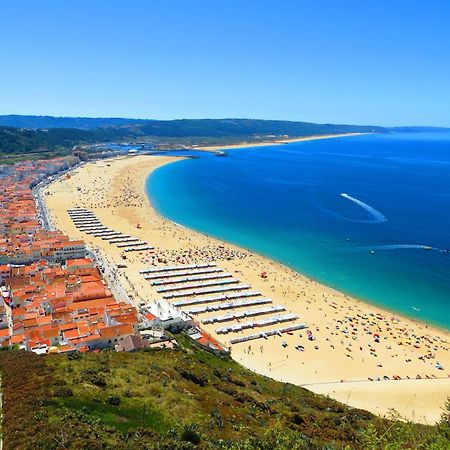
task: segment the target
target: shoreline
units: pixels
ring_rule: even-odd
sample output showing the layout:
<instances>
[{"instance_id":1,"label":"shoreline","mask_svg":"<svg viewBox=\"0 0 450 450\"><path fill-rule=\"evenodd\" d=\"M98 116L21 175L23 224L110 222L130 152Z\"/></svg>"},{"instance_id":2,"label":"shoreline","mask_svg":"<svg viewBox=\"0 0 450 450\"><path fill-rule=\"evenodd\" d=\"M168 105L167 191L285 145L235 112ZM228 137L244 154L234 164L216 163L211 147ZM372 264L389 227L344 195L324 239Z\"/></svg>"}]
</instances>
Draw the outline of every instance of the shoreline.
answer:
<instances>
[{"instance_id":1,"label":"shoreline","mask_svg":"<svg viewBox=\"0 0 450 450\"><path fill-rule=\"evenodd\" d=\"M314 135L301 137L281 139L277 139L273 141L249 142L245 142L238 144L233 144L221 146L220 145L204 146L194 147L190 150L209 151L228 150L237 149L257 147L278 146L292 143L310 141L346 137L358 136L362 135L373 134L375 133L367 133L357 132L355 133L332 134L326 135Z\"/></svg>"},{"instance_id":2,"label":"shoreline","mask_svg":"<svg viewBox=\"0 0 450 450\"><path fill-rule=\"evenodd\" d=\"M149 206L153 211L157 215L162 219L176 226L188 231L202 235L208 238L222 243L226 245L233 246L246 252L250 252L262 258L270 259L274 263L286 268L315 283L325 286L330 290L339 295L343 295L349 297L358 302L360 302L374 309L377 309L385 313L391 314L405 320L410 321L418 326L420 325L441 331L443 333L448 334L450 340L450 330L438 324L424 320L419 320L415 318L384 305L380 305L369 299L352 294L343 289L341 290L311 275L300 272L272 256L269 256L259 252L231 242L225 241L220 238L207 233L200 232L169 219L160 214L152 204L149 197ZM364 380L353 380L357 382Z\"/></svg>"},{"instance_id":3,"label":"shoreline","mask_svg":"<svg viewBox=\"0 0 450 450\"><path fill-rule=\"evenodd\" d=\"M405 320L408 320L418 325L422 325L436 329L450 336L450 329L438 324L425 320L420 320L410 316L406 313L398 311L387 306L378 304L374 301L348 292L344 289L341 290L311 275L300 272L272 256L265 255L257 250L250 249L240 245L225 241L218 237L202 232L197 231L167 218L160 214L152 204L148 195L147 195L149 206L155 214L156 214L162 219L176 226L221 242L227 245L231 245L241 249L244 251L251 252L263 258L269 259L281 266L285 267L306 278L316 283L326 286L337 293L350 297L371 307L399 317ZM343 137L348 137L360 135L377 134L375 133L346 133L348 134L328 135L320 135L283 141L279 141L276 145L286 144L295 142L319 140L323 139ZM201 148L209 151L209 149L237 149L252 148L254 145L240 144L226 147L213 146ZM257 144L258 147L264 147L272 145L270 142ZM171 156L175 160L167 163L177 162L175 158L182 160L187 157ZM145 192L146 180L143 187Z\"/></svg>"},{"instance_id":4,"label":"shoreline","mask_svg":"<svg viewBox=\"0 0 450 450\"><path fill-rule=\"evenodd\" d=\"M232 273L238 273L243 282L251 284L253 288L274 299L275 304L283 304L289 312L298 313L314 333L316 340L310 344L304 337L296 336L271 337L267 340L253 341L251 348L244 344L233 345L231 354L234 359L252 370L275 379L301 385L308 385L308 389L329 395L355 407L364 402L364 408L376 413L387 414L389 399L396 391L397 383L362 381L367 379L398 374L403 378L411 377L402 383L404 394L393 406L405 417L428 423L438 420L441 404L428 405L423 411L424 394L411 403L411 396L417 393L417 383L428 386L426 395L442 399L442 406L450 392L450 379L440 379L440 383L434 382L432 378L446 376L450 367L449 339L448 332L354 298L319 283L292 270L279 262L178 225L160 216L153 207L145 191L146 180L155 169L180 158L157 156L139 156L88 164L67 179L55 183L48 188L51 194L45 198L58 226L72 236L83 238L88 244L98 248L114 261L120 262L120 252L97 238L90 237L78 231L68 219L65 209L76 205L90 207L105 224L143 239L155 246L158 257L172 264L176 255L190 248L216 252L217 246L245 256L228 260L217 260L217 265ZM128 268L119 274L125 287L129 286L137 303L154 299L157 295L151 286L138 274L138 270L151 264L136 254L127 260ZM422 339L418 349L409 343L411 335L418 336L425 335L440 348L435 351L435 360L444 366L447 372L435 370L428 360L418 360L418 356L430 352L427 341ZM365 333L360 323L355 336L350 337L353 331L345 317L356 314L368 318L366 326L372 335ZM215 325L204 325L204 329L223 342L227 337L215 334ZM373 344L373 332L379 329L383 339L380 344ZM300 341L305 347L305 352L296 351L294 347ZM377 357L373 358L367 346L377 347ZM258 274L267 269L268 279L262 279ZM347 403L345 395L351 393L355 400ZM404 342L402 347L393 348L401 338ZM415 380L416 374L423 374L423 380ZM286 349L281 346L282 339L288 343ZM140 229L136 229L136 224L146 224ZM373 398L373 391L380 392ZM201 315L199 320L209 316Z\"/></svg>"}]
</instances>

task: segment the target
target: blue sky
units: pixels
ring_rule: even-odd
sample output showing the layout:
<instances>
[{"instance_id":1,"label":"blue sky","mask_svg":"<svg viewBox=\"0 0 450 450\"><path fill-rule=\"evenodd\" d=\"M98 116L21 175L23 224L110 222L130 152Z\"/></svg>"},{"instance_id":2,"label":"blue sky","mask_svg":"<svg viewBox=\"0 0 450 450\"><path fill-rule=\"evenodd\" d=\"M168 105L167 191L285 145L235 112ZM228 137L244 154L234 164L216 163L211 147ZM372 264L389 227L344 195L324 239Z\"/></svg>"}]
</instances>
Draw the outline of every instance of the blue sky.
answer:
<instances>
[{"instance_id":1,"label":"blue sky","mask_svg":"<svg viewBox=\"0 0 450 450\"><path fill-rule=\"evenodd\" d=\"M450 126L450 4L448 0L426 2L421 0L313 0L38 0L2 0L0 11L0 114L41 114L58 115L157 118L161 119L236 117L299 120L318 122L392 125L412 124Z\"/></svg>"}]
</instances>

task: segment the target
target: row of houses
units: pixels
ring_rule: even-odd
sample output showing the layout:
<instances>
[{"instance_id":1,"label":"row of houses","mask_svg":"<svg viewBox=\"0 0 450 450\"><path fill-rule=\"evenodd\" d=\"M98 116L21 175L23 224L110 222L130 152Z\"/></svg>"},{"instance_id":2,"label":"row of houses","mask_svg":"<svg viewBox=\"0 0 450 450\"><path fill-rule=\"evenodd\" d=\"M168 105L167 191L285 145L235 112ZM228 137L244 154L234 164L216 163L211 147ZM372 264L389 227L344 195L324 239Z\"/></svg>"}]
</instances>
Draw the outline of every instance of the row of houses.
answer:
<instances>
[{"instance_id":1,"label":"row of houses","mask_svg":"<svg viewBox=\"0 0 450 450\"><path fill-rule=\"evenodd\" d=\"M11 309L10 345L15 345L38 353L93 350L118 345L128 336L137 334L138 324L138 312L130 304L116 301L107 287L93 261L88 258L68 260L63 264L49 262L43 259L32 264L18 267L10 267L10 272L4 280L8 295L3 297L6 307ZM5 271L4 267L0 270Z\"/></svg>"},{"instance_id":2,"label":"row of houses","mask_svg":"<svg viewBox=\"0 0 450 450\"><path fill-rule=\"evenodd\" d=\"M59 158L54 160L27 162L8 167L0 166L0 346L12 345L38 353L84 351L109 348L133 349L140 339L138 331L139 314L133 306L115 299L106 285L94 261L87 257L84 241L74 241L59 231L48 231L41 226L31 188L45 177L65 169L74 162Z\"/></svg>"},{"instance_id":3,"label":"row of houses","mask_svg":"<svg viewBox=\"0 0 450 450\"><path fill-rule=\"evenodd\" d=\"M63 262L67 259L84 257L86 252L84 243L80 241L72 241L63 233L56 231L50 231L43 229L39 221L35 202L32 194L31 187L35 182L50 174L66 169L71 163L64 158L48 161L34 161L19 163L13 166L2 176L0 186L0 264L29 264L40 259L45 259L50 261Z\"/></svg>"}]
</instances>

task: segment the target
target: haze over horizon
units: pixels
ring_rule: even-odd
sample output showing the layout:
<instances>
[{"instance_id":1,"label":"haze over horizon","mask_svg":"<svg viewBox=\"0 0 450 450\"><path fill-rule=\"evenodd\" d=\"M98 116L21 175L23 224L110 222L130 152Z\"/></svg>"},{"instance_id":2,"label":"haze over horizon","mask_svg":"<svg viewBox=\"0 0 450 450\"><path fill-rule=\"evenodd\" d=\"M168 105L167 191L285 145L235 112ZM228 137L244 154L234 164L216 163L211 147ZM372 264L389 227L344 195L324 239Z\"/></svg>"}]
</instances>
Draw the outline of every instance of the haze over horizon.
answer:
<instances>
[{"instance_id":1,"label":"haze over horizon","mask_svg":"<svg viewBox=\"0 0 450 450\"><path fill-rule=\"evenodd\" d=\"M107 117L165 119L188 118L248 118L328 123L391 126L450 126L450 61L448 50L450 31L447 26L450 4L444 1L433 2L433 7L418 1L378 2L376 6L351 0L338 5L330 0L321 0L313 4L290 0L280 3L266 0L242 2L234 0L219 4L206 1L153 1L114 2L81 0L69 6L57 1L6 0L3 4L0 37L4 43L3 69L0 73L0 114L46 115L72 117Z\"/></svg>"}]
</instances>

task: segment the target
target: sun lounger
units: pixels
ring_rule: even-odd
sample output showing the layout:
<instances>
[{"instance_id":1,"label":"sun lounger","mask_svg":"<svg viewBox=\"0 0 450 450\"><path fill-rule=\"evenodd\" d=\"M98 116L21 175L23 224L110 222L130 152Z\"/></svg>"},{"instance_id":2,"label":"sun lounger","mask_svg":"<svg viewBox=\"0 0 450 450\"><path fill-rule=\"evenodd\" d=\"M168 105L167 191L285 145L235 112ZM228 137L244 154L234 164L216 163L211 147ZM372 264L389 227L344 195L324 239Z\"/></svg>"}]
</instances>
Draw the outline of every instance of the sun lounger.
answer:
<instances>
[{"instance_id":1,"label":"sun lounger","mask_svg":"<svg viewBox=\"0 0 450 450\"><path fill-rule=\"evenodd\" d=\"M208 312L218 311L230 309L234 309L244 307L255 306L265 304L272 303L272 299L266 298L257 298L259 299L245 300L240 300L233 302L229 302L204 306L192 308L183 311L189 314L202 314Z\"/></svg>"},{"instance_id":2,"label":"sun lounger","mask_svg":"<svg viewBox=\"0 0 450 450\"><path fill-rule=\"evenodd\" d=\"M216 265L212 263L208 263L206 264L195 264L176 266L166 266L146 269L139 270L141 271L138 272L142 274L149 273L166 272L171 271L182 270L198 268L215 267Z\"/></svg>"},{"instance_id":3,"label":"sun lounger","mask_svg":"<svg viewBox=\"0 0 450 450\"><path fill-rule=\"evenodd\" d=\"M214 268L199 268L188 270L181 271L177 271L174 273L170 272L166 273L162 273L144 274L144 278L148 280L157 279L163 279L173 277L195 275L207 274L212 273L220 273L224 270L216 267Z\"/></svg>"},{"instance_id":4,"label":"sun lounger","mask_svg":"<svg viewBox=\"0 0 450 450\"><path fill-rule=\"evenodd\" d=\"M87 234L92 235L98 233L100 231L105 231L109 229L106 227L104 227L102 228L91 230L89 230L83 231Z\"/></svg>"},{"instance_id":5,"label":"sun lounger","mask_svg":"<svg viewBox=\"0 0 450 450\"><path fill-rule=\"evenodd\" d=\"M87 224L79 225L75 226L81 231L86 230L90 230L95 228L98 227L103 227L104 225L99 222L97 223Z\"/></svg>"},{"instance_id":6,"label":"sun lounger","mask_svg":"<svg viewBox=\"0 0 450 450\"><path fill-rule=\"evenodd\" d=\"M232 291L245 290L250 288L250 285L237 285L239 286L213 287L200 289L193 289L189 291L177 292L167 293L163 294L163 298L167 299L195 295L200 295Z\"/></svg>"},{"instance_id":7,"label":"sun lounger","mask_svg":"<svg viewBox=\"0 0 450 450\"><path fill-rule=\"evenodd\" d=\"M91 213L85 213L81 214L69 214L72 220L84 220L95 219L97 218L95 214Z\"/></svg>"},{"instance_id":8,"label":"sun lounger","mask_svg":"<svg viewBox=\"0 0 450 450\"><path fill-rule=\"evenodd\" d=\"M152 246L146 245L142 245L144 246L140 246L127 248L123 251L128 252L141 251L154 250L154 247Z\"/></svg>"},{"instance_id":9,"label":"sun lounger","mask_svg":"<svg viewBox=\"0 0 450 450\"><path fill-rule=\"evenodd\" d=\"M299 317L294 314L286 314L284 315L278 315L274 316L264 319L256 321L251 321L237 324L237 325L228 326L216 329L216 334L227 334L231 332L239 332L246 329L258 327L263 327L270 326L276 324L295 320Z\"/></svg>"},{"instance_id":10,"label":"sun lounger","mask_svg":"<svg viewBox=\"0 0 450 450\"><path fill-rule=\"evenodd\" d=\"M118 237L109 241L110 244L125 243L133 242L137 242L141 239L128 236L127 237L123 236L119 236L121 237Z\"/></svg>"},{"instance_id":11,"label":"sun lounger","mask_svg":"<svg viewBox=\"0 0 450 450\"><path fill-rule=\"evenodd\" d=\"M123 248L134 247L138 245L144 245L147 243L138 240L136 241L129 242L119 243L114 244L119 248ZM109 243L111 244L112 242L110 241Z\"/></svg>"},{"instance_id":12,"label":"sun lounger","mask_svg":"<svg viewBox=\"0 0 450 450\"><path fill-rule=\"evenodd\" d=\"M202 304L206 303L217 302L226 300L243 298L248 297L262 296L261 292L255 291L247 291L249 292L244 292L230 293L222 295L205 297L199 297L190 299L180 300L173 303L175 306L180 307L198 304Z\"/></svg>"},{"instance_id":13,"label":"sun lounger","mask_svg":"<svg viewBox=\"0 0 450 450\"><path fill-rule=\"evenodd\" d=\"M100 220L96 217L94 216L90 216L88 217L76 218L72 217L72 221L75 223L82 223L95 221L99 221Z\"/></svg>"},{"instance_id":14,"label":"sun lounger","mask_svg":"<svg viewBox=\"0 0 450 450\"><path fill-rule=\"evenodd\" d=\"M140 251L154 250L154 247L147 245L141 247L140 246L136 247L127 248L126 247L125 252L129 252Z\"/></svg>"},{"instance_id":15,"label":"sun lounger","mask_svg":"<svg viewBox=\"0 0 450 450\"><path fill-rule=\"evenodd\" d=\"M263 332L258 333L245 336L231 339L229 344L235 344L245 342L256 339L264 338L282 333L291 332L307 328L306 324L298 324L292 326L281 328L274 330L270 330Z\"/></svg>"},{"instance_id":16,"label":"sun lounger","mask_svg":"<svg viewBox=\"0 0 450 450\"><path fill-rule=\"evenodd\" d=\"M203 281L214 280L233 277L231 273L217 273L215 274L210 274L198 275L186 276L179 278L174 279L173 277L169 279L163 280L152 281L150 285L158 286L162 286L167 284L171 284L184 283L192 281Z\"/></svg>"},{"instance_id":17,"label":"sun lounger","mask_svg":"<svg viewBox=\"0 0 450 450\"><path fill-rule=\"evenodd\" d=\"M101 240L105 240L109 241L109 240L117 238L117 237L122 234L119 232L114 232L114 233L96 234L94 234L94 237L100 237L103 239Z\"/></svg>"},{"instance_id":18,"label":"sun lounger","mask_svg":"<svg viewBox=\"0 0 450 450\"><path fill-rule=\"evenodd\" d=\"M285 307L281 305L268 306L270 307L241 311L220 316L215 316L206 318L202 320L202 324L207 324L218 323L236 320L244 319L250 317L284 311Z\"/></svg>"},{"instance_id":19,"label":"sun lounger","mask_svg":"<svg viewBox=\"0 0 450 450\"><path fill-rule=\"evenodd\" d=\"M239 283L240 281L236 279L229 280L213 280L205 282L199 283L192 283L187 285L181 286L173 286L163 287L155 290L159 293L163 293L172 291L187 290L213 286L218 286L222 285Z\"/></svg>"}]
</instances>

